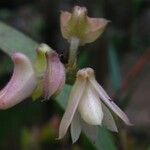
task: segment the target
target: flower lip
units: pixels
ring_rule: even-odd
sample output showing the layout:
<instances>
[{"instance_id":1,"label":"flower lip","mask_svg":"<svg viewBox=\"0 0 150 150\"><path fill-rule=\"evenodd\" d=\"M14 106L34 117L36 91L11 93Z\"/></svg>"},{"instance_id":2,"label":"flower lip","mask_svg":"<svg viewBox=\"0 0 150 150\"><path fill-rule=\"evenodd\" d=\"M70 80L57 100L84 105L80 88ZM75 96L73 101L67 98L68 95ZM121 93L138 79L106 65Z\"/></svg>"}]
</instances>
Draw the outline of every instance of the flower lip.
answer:
<instances>
[{"instance_id":1,"label":"flower lip","mask_svg":"<svg viewBox=\"0 0 150 150\"><path fill-rule=\"evenodd\" d=\"M88 81L85 88L78 106L78 110L81 116L81 117L87 124L92 125L101 125L103 118L103 113L102 109L101 102L99 99L99 97L95 90L90 84Z\"/></svg>"}]
</instances>

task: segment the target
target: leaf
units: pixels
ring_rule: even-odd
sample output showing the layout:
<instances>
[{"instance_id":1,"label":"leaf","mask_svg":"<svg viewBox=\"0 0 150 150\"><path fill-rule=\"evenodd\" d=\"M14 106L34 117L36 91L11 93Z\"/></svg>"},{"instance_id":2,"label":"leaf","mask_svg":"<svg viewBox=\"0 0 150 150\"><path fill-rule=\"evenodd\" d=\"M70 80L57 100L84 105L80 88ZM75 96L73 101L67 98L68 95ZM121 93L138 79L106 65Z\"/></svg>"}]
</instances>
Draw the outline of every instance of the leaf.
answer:
<instances>
[{"instance_id":1,"label":"leaf","mask_svg":"<svg viewBox=\"0 0 150 150\"><path fill-rule=\"evenodd\" d=\"M118 60L116 51L113 45L111 43L108 50L108 57L109 69L110 77L112 84L113 88L115 91L116 92L120 89L121 85L121 79L120 68Z\"/></svg>"},{"instance_id":2,"label":"leaf","mask_svg":"<svg viewBox=\"0 0 150 150\"><path fill-rule=\"evenodd\" d=\"M35 56L35 52L34 51L35 49L38 45L38 43L37 43L25 35L11 27L1 22L0 23L0 49L1 49L10 56L13 53L18 51L23 53L27 55L31 60L33 60ZM98 138L94 146L95 146L97 150L116 150L115 146L114 145L112 137L110 135L107 130L101 129L100 129L98 134ZM60 106L61 106L64 110L67 105L67 103L71 87L70 85L65 85L64 89L61 92L56 98L56 100Z\"/></svg>"},{"instance_id":3,"label":"leaf","mask_svg":"<svg viewBox=\"0 0 150 150\"><path fill-rule=\"evenodd\" d=\"M114 144L113 139L111 135L107 129L100 127L97 140L95 144L96 149L99 150L117 150L116 146Z\"/></svg>"},{"instance_id":4,"label":"leaf","mask_svg":"<svg viewBox=\"0 0 150 150\"><path fill-rule=\"evenodd\" d=\"M65 110L65 109L67 105L68 100L71 89L71 86L66 84L63 89L60 93L56 98L57 101L60 106Z\"/></svg>"},{"instance_id":5,"label":"leaf","mask_svg":"<svg viewBox=\"0 0 150 150\"><path fill-rule=\"evenodd\" d=\"M37 43L30 38L26 36L22 33L7 25L0 21L0 49L2 49L6 54L11 55L12 55L12 53L20 51L21 52L25 54L32 59L35 57L35 53L34 52L38 45L38 43Z\"/></svg>"}]
</instances>

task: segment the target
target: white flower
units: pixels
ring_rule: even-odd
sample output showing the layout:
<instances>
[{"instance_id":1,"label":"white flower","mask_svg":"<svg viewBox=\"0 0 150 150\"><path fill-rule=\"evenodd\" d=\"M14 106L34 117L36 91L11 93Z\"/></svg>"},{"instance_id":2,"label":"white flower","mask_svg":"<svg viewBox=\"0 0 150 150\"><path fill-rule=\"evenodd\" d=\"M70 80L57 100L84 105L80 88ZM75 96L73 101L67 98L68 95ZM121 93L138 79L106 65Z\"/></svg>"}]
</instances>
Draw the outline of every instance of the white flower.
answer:
<instances>
[{"instance_id":1,"label":"white flower","mask_svg":"<svg viewBox=\"0 0 150 150\"><path fill-rule=\"evenodd\" d=\"M81 131L81 129L89 136L94 140L96 136L97 125L103 125L107 127L109 129L115 132L117 132L117 128L115 122L111 113L107 107L108 107L119 117L128 125L132 125L131 124L128 118L124 112L113 102L104 90L98 83L95 79L95 77L93 69L89 68L84 68L86 69L79 70L77 74L76 80L71 91L68 103L68 105L65 112L60 124L59 131L59 139L60 139L64 137L70 125L71 125L71 135L73 143L77 141L80 135Z\"/></svg>"}]
</instances>

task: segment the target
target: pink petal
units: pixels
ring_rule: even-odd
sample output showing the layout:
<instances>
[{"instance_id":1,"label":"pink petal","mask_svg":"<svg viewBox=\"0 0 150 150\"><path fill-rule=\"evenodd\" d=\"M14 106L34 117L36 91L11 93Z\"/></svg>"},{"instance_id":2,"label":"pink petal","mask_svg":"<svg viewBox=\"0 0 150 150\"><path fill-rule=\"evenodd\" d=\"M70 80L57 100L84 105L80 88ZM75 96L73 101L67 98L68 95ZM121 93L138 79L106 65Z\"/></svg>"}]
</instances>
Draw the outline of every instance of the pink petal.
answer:
<instances>
[{"instance_id":1,"label":"pink petal","mask_svg":"<svg viewBox=\"0 0 150 150\"><path fill-rule=\"evenodd\" d=\"M84 41L85 39L85 43L90 43L95 41L104 31L106 27L109 22L109 21L103 18L93 18L87 17L88 29L89 27L88 33L87 31Z\"/></svg>"},{"instance_id":2,"label":"pink petal","mask_svg":"<svg viewBox=\"0 0 150 150\"><path fill-rule=\"evenodd\" d=\"M44 87L45 99L49 99L50 97L51 96L60 90L61 90L61 89L65 83L65 70L64 66L61 62L59 58L57 53L53 51L53 52L46 53L47 63L47 68L45 73L44 82Z\"/></svg>"},{"instance_id":3,"label":"pink petal","mask_svg":"<svg viewBox=\"0 0 150 150\"><path fill-rule=\"evenodd\" d=\"M36 86L36 79L32 65L32 64L28 58L23 54L19 53L15 53L14 55L13 53L12 59L14 63L14 71L12 76L10 80L6 86L0 91L0 109L6 109L11 107L19 103L26 98L29 97Z\"/></svg>"},{"instance_id":4,"label":"pink petal","mask_svg":"<svg viewBox=\"0 0 150 150\"><path fill-rule=\"evenodd\" d=\"M91 78L90 81L91 83L98 93L101 100L119 117L128 125L132 125L129 120L126 114L112 101L105 91L99 84L95 79L96 78Z\"/></svg>"},{"instance_id":5,"label":"pink petal","mask_svg":"<svg viewBox=\"0 0 150 150\"><path fill-rule=\"evenodd\" d=\"M67 107L62 119L60 124L59 131L59 139L63 138L65 135L68 129L70 124L71 124L73 118L78 106L79 102L80 101L84 91L86 84L86 80L80 81L82 80L77 79L75 83L72 88L69 98Z\"/></svg>"},{"instance_id":6,"label":"pink petal","mask_svg":"<svg viewBox=\"0 0 150 150\"><path fill-rule=\"evenodd\" d=\"M112 115L111 114L111 113L107 107L102 103L101 103L104 115L104 117L102 123L102 124L110 130L116 132L118 132L117 127Z\"/></svg>"},{"instance_id":7,"label":"pink petal","mask_svg":"<svg viewBox=\"0 0 150 150\"><path fill-rule=\"evenodd\" d=\"M81 128L80 117L78 113L79 112L76 112L73 118L71 125L71 134L72 142L74 143L78 140L81 133Z\"/></svg>"},{"instance_id":8,"label":"pink petal","mask_svg":"<svg viewBox=\"0 0 150 150\"><path fill-rule=\"evenodd\" d=\"M71 17L71 13L70 13L66 11L61 11L60 20L60 25L62 34L65 39L71 38L70 37L69 32L68 33L68 29L67 26L68 28L68 23Z\"/></svg>"}]
</instances>

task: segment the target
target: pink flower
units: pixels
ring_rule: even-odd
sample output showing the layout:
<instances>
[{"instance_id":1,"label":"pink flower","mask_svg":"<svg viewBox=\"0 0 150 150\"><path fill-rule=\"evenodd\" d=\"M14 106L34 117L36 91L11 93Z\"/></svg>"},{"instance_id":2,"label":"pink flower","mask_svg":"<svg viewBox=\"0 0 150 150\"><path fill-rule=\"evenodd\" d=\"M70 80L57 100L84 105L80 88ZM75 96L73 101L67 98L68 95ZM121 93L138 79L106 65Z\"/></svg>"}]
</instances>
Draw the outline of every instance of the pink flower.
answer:
<instances>
[{"instance_id":1,"label":"pink flower","mask_svg":"<svg viewBox=\"0 0 150 150\"><path fill-rule=\"evenodd\" d=\"M32 64L28 58L25 55L21 53L15 53L14 55L13 53L12 59L14 63L14 69L13 74L10 80L6 86L0 91L0 109L6 109L11 107L19 103L26 98L30 96L34 89L35 89L37 81L36 80L35 74L33 69Z\"/></svg>"},{"instance_id":2,"label":"pink flower","mask_svg":"<svg viewBox=\"0 0 150 150\"><path fill-rule=\"evenodd\" d=\"M38 50L37 53L37 59L34 68L32 63L28 58L28 57L21 53L15 53L12 55L12 59L14 63L14 69L13 74L10 80L6 86L0 91L0 109L7 109L19 103L28 97L33 93L36 95L37 94L39 95L34 97L38 98L42 93L46 99L48 99L53 95L60 91L63 86L65 83L65 70L64 66L59 59L58 54L51 49L45 44L42 44ZM44 66L40 65L43 64Z\"/></svg>"}]
</instances>

